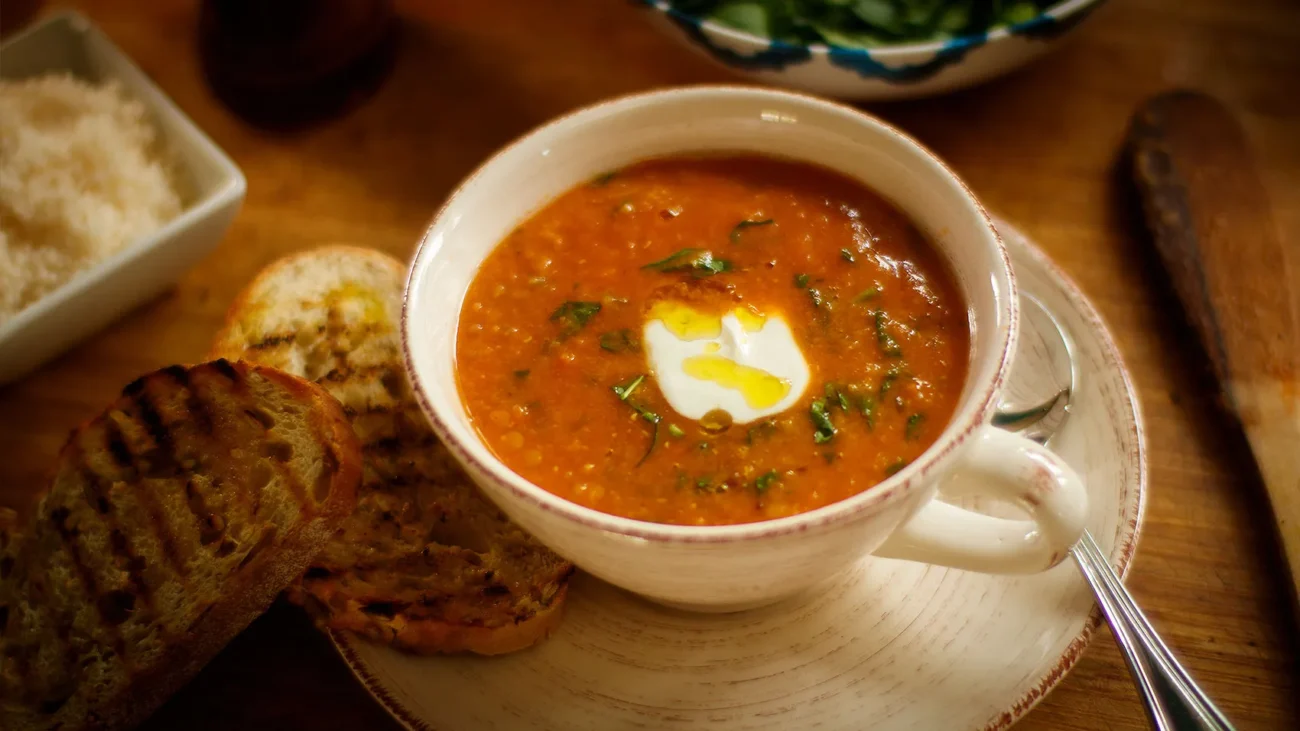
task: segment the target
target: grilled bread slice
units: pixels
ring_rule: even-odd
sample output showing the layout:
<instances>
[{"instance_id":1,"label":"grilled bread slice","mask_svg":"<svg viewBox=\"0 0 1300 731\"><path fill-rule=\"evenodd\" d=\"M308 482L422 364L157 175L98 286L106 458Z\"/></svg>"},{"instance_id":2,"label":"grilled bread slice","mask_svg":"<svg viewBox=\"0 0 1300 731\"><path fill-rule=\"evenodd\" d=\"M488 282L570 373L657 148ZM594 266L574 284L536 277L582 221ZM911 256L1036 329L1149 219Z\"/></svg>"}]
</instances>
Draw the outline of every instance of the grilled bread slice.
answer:
<instances>
[{"instance_id":1,"label":"grilled bread slice","mask_svg":"<svg viewBox=\"0 0 1300 731\"><path fill-rule=\"evenodd\" d=\"M360 447L338 403L316 385L266 367L220 361L187 368L175 365L134 381L103 413L73 432L59 457L51 484L17 534L12 516L1 517L0 556L0 729L125 729L141 721L272 603L276 595L303 572L353 509L361 473Z\"/></svg>"},{"instance_id":2,"label":"grilled bread slice","mask_svg":"<svg viewBox=\"0 0 1300 731\"><path fill-rule=\"evenodd\" d=\"M521 649L546 636L558 621L572 567L513 524L476 488L432 432L414 400L403 369L398 330L405 266L374 250L328 246L279 261L263 272L234 303L213 354L261 362L315 380L342 402L363 445L364 477L356 511L288 595L306 606L326 627L350 631L416 653L463 652L497 654Z\"/></svg>"}]
</instances>

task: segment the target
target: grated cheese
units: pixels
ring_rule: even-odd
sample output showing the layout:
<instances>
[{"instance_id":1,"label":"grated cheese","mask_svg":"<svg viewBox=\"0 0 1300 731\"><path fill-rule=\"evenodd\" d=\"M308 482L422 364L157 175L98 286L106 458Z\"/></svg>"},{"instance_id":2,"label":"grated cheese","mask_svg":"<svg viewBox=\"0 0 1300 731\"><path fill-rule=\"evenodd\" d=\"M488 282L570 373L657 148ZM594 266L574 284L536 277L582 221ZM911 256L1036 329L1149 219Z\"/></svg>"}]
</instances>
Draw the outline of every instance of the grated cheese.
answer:
<instances>
[{"instance_id":1,"label":"grated cheese","mask_svg":"<svg viewBox=\"0 0 1300 731\"><path fill-rule=\"evenodd\" d=\"M143 103L126 96L116 82L95 85L66 74L53 74L17 81L0 81L0 325L82 271L120 251L180 213L183 204L164 163Z\"/></svg>"}]
</instances>

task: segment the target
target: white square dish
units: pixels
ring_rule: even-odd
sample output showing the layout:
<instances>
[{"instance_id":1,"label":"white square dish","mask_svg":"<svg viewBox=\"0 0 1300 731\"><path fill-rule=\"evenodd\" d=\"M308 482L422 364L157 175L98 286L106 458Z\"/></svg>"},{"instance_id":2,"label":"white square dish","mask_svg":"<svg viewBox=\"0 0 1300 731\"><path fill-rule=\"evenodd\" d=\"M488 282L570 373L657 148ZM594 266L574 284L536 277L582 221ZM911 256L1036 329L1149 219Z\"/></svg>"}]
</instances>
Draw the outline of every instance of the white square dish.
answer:
<instances>
[{"instance_id":1,"label":"white square dish","mask_svg":"<svg viewBox=\"0 0 1300 731\"><path fill-rule=\"evenodd\" d=\"M243 200L247 182L239 169L131 60L85 18L75 13L62 13L46 19L0 45L0 79L22 79L53 71L65 71L90 82L116 78L123 90L146 106L163 146L174 159L182 190L183 211L175 218L106 259L87 268L0 326L0 385L15 380L164 290L215 247L230 225Z\"/></svg>"}]
</instances>

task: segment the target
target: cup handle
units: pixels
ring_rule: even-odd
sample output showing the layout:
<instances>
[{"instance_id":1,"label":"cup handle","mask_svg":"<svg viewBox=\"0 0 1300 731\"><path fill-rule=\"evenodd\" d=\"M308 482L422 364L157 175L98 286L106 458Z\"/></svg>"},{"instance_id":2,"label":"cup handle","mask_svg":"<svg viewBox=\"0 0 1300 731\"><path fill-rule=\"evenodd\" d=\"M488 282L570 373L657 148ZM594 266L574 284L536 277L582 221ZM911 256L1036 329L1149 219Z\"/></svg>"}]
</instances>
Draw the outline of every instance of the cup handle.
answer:
<instances>
[{"instance_id":1,"label":"cup handle","mask_svg":"<svg viewBox=\"0 0 1300 731\"><path fill-rule=\"evenodd\" d=\"M1041 572L1062 561L1085 529L1088 506L1086 490L1078 475L1050 450L1028 439L987 425L975 438L958 465L941 487L946 496L984 496L1015 502L1029 514L1031 520L1012 520L991 517L932 499L890 536L874 555L923 562L972 571L999 574L1024 574Z\"/></svg>"}]
</instances>

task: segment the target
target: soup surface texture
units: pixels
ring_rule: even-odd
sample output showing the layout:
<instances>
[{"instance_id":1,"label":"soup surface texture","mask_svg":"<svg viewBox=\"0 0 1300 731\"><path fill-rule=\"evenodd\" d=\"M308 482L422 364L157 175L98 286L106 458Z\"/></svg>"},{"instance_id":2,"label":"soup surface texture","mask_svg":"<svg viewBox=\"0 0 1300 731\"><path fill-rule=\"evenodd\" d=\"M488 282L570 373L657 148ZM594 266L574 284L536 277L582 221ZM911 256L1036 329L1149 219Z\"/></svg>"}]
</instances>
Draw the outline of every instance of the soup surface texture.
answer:
<instances>
[{"instance_id":1,"label":"soup surface texture","mask_svg":"<svg viewBox=\"0 0 1300 731\"><path fill-rule=\"evenodd\" d=\"M920 455L947 425L963 387L969 340L967 316L949 271L918 230L890 204L854 180L814 166L758 156L657 158L602 176L559 196L517 228L489 254L469 287L460 315L455 363L461 398L484 443L513 471L554 494L599 511L647 521L692 525L753 522L800 513L849 497L876 484Z\"/></svg>"}]
</instances>

